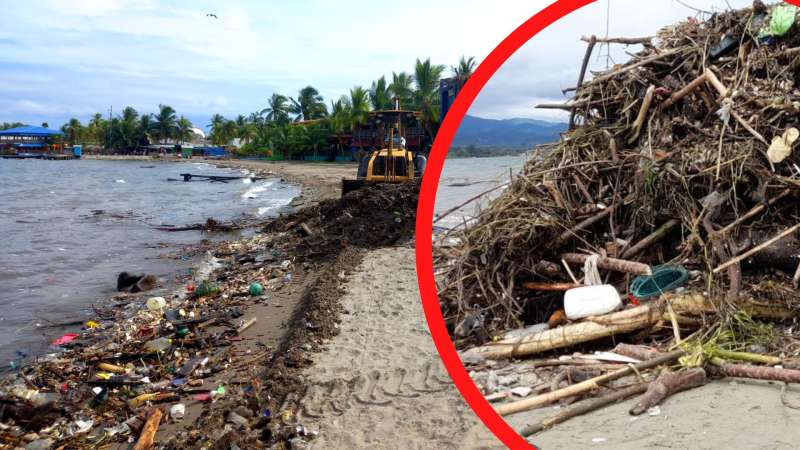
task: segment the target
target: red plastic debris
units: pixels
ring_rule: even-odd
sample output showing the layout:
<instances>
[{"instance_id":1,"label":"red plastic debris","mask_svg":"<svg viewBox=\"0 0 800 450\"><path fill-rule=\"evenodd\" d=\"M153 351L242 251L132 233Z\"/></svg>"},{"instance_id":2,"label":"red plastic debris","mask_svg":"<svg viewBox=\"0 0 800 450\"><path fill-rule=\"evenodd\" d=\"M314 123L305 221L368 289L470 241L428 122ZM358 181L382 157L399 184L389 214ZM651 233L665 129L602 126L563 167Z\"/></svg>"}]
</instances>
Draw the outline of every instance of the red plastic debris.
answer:
<instances>
[{"instance_id":1,"label":"red plastic debris","mask_svg":"<svg viewBox=\"0 0 800 450\"><path fill-rule=\"evenodd\" d=\"M65 345L71 342L78 337L78 334L72 333L66 333L61 337L53 341L54 346L55 345Z\"/></svg>"}]
</instances>

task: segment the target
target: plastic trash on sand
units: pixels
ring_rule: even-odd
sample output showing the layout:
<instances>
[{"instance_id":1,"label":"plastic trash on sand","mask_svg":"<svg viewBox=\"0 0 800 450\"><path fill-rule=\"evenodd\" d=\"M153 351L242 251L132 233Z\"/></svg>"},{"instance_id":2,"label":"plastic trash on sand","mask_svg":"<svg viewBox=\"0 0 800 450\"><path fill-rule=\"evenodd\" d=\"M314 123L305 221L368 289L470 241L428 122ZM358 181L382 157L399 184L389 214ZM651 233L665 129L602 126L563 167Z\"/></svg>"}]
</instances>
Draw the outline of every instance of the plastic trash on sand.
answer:
<instances>
[{"instance_id":1,"label":"plastic trash on sand","mask_svg":"<svg viewBox=\"0 0 800 450\"><path fill-rule=\"evenodd\" d=\"M170 409L170 417L174 420L181 420L185 415L185 405L181 403L180 403L173 405Z\"/></svg>"},{"instance_id":2,"label":"plastic trash on sand","mask_svg":"<svg viewBox=\"0 0 800 450\"><path fill-rule=\"evenodd\" d=\"M785 131L782 136L775 136L767 152L767 156L772 163L779 163L791 155L793 143L800 137L800 130L793 127Z\"/></svg>"},{"instance_id":3,"label":"plastic trash on sand","mask_svg":"<svg viewBox=\"0 0 800 450\"><path fill-rule=\"evenodd\" d=\"M761 32L759 37L768 37L766 36L780 37L786 34L792 26L794 24L797 13L800 9L796 6L785 4L774 6L771 11L769 21L765 28Z\"/></svg>"},{"instance_id":4,"label":"plastic trash on sand","mask_svg":"<svg viewBox=\"0 0 800 450\"><path fill-rule=\"evenodd\" d=\"M576 288L566 291L564 299L564 305L567 318L571 320L576 320L588 317L606 314L615 310L622 306L622 302L619 294L614 286L610 285L595 285Z\"/></svg>"},{"instance_id":5,"label":"plastic trash on sand","mask_svg":"<svg viewBox=\"0 0 800 450\"><path fill-rule=\"evenodd\" d=\"M147 309L152 312L159 313L166 307L166 300L162 297L150 297L146 302Z\"/></svg>"},{"instance_id":6,"label":"plastic trash on sand","mask_svg":"<svg viewBox=\"0 0 800 450\"><path fill-rule=\"evenodd\" d=\"M65 334L59 338L53 341L53 345L65 345L70 343L78 337L78 334L74 333L67 333Z\"/></svg>"}]
</instances>

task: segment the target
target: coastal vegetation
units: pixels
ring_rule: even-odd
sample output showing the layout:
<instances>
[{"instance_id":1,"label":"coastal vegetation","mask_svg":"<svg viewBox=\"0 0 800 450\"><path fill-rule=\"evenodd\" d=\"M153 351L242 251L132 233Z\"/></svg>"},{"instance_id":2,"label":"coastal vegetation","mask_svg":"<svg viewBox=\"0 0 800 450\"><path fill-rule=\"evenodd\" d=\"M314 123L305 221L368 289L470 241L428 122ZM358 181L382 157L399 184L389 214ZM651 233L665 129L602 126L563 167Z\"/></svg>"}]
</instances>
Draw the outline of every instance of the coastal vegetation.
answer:
<instances>
[{"instance_id":1,"label":"coastal vegetation","mask_svg":"<svg viewBox=\"0 0 800 450\"><path fill-rule=\"evenodd\" d=\"M274 93L266 100L264 109L229 119L220 114L214 114L208 124L199 125L209 130L208 138L213 145L224 146L238 143L237 153L242 156L287 156L302 152L324 152L335 142L368 120L370 111L393 108L393 98L398 98L403 108L421 111L422 125L430 137L434 137L439 125L438 85L446 70L446 66L434 64L428 59L417 59L411 72L393 72L390 79L383 75L368 86L353 86L348 94L327 102L317 89L310 85L299 90L295 96ZM155 143L183 143L193 141L193 128L198 126L185 117L179 115L170 105L159 105L157 112L143 115L129 105L110 119L97 112L86 124L74 117L61 127L67 143L93 144L114 150L129 150ZM451 67L452 76L465 81L472 73L476 65L475 58L462 57L457 66Z\"/></svg>"}]
</instances>

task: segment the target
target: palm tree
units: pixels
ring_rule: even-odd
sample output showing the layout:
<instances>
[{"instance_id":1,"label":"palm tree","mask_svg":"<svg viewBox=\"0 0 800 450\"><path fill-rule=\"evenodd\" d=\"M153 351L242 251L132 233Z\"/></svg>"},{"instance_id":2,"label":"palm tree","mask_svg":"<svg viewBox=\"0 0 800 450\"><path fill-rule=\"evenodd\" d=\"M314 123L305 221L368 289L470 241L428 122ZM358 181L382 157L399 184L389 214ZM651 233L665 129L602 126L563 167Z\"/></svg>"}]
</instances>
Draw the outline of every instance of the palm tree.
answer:
<instances>
[{"instance_id":1,"label":"palm tree","mask_svg":"<svg viewBox=\"0 0 800 450\"><path fill-rule=\"evenodd\" d=\"M250 121L246 121L242 126L238 128L238 136L244 144L249 144L256 135L258 130L256 124Z\"/></svg>"},{"instance_id":2,"label":"palm tree","mask_svg":"<svg viewBox=\"0 0 800 450\"><path fill-rule=\"evenodd\" d=\"M369 94L362 86L356 86L350 90L350 97L349 101L350 113L350 124L353 128L357 125L365 123L368 119L369 115Z\"/></svg>"},{"instance_id":3,"label":"palm tree","mask_svg":"<svg viewBox=\"0 0 800 450\"><path fill-rule=\"evenodd\" d=\"M192 129L193 125L190 120L181 115L177 122L177 137L182 144L186 141L191 140L194 133Z\"/></svg>"},{"instance_id":4,"label":"palm tree","mask_svg":"<svg viewBox=\"0 0 800 450\"><path fill-rule=\"evenodd\" d=\"M238 133L238 128L235 120L228 120L223 123L219 133L219 145L227 145L232 140L237 137Z\"/></svg>"},{"instance_id":5,"label":"palm tree","mask_svg":"<svg viewBox=\"0 0 800 450\"><path fill-rule=\"evenodd\" d=\"M386 80L384 76L383 76L372 83L369 94L370 94L370 100L373 109L377 110L388 109L392 108L392 103L391 94L387 86Z\"/></svg>"},{"instance_id":6,"label":"palm tree","mask_svg":"<svg viewBox=\"0 0 800 450\"><path fill-rule=\"evenodd\" d=\"M261 113L266 115L266 120L270 122L281 123L285 123L289 121L289 114L292 108L287 97L280 94L274 93L268 101L268 107L264 109Z\"/></svg>"},{"instance_id":7,"label":"palm tree","mask_svg":"<svg viewBox=\"0 0 800 450\"><path fill-rule=\"evenodd\" d=\"M415 89L413 96L415 108L422 113L422 121L430 137L435 135L439 116L438 96L438 92L440 80L445 67L441 65L432 65L429 58L423 62L417 59L415 64L414 77Z\"/></svg>"},{"instance_id":8,"label":"palm tree","mask_svg":"<svg viewBox=\"0 0 800 450\"><path fill-rule=\"evenodd\" d=\"M311 86L307 86L299 91L297 99L290 98L292 105L291 112L297 114L295 121L320 119L327 116L327 109L323 97L319 94L318 90Z\"/></svg>"},{"instance_id":9,"label":"palm tree","mask_svg":"<svg viewBox=\"0 0 800 450\"><path fill-rule=\"evenodd\" d=\"M401 104L410 107L412 102L413 89L412 88L413 79L408 73L404 72L397 73L393 72L392 75L392 82L388 88L391 93L400 100Z\"/></svg>"},{"instance_id":10,"label":"palm tree","mask_svg":"<svg viewBox=\"0 0 800 450\"><path fill-rule=\"evenodd\" d=\"M331 101L331 112L329 118L329 125L332 132L338 136L346 132L350 124L350 99L345 96L341 96L337 101Z\"/></svg>"},{"instance_id":11,"label":"palm tree","mask_svg":"<svg viewBox=\"0 0 800 450\"><path fill-rule=\"evenodd\" d=\"M451 67L454 77L458 79L462 83L467 81L474 71L475 67L477 66L477 62L474 57L464 58L466 57L462 56L459 61L459 65L455 67Z\"/></svg>"},{"instance_id":12,"label":"palm tree","mask_svg":"<svg viewBox=\"0 0 800 450\"><path fill-rule=\"evenodd\" d=\"M76 144L80 136L83 127L80 121L76 118L71 118L68 123L64 125L60 130L67 134L67 141L72 145Z\"/></svg>"},{"instance_id":13,"label":"palm tree","mask_svg":"<svg viewBox=\"0 0 800 450\"><path fill-rule=\"evenodd\" d=\"M218 112L211 117L211 123L206 126L210 128L210 133L209 137L214 145L220 145L224 144L223 126L228 120Z\"/></svg>"},{"instance_id":14,"label":"palm tree","mask_svg":"<svg viewBox=\"0 0 800 450\"><path fill-rule=\"evenodd\" d=\"M139 120L139 124L137 132L137 141L148 146L152 139L152 133L155 128L155 124L153 122L153 118L151 114L146 114L141 116Z\"/></svg>"},{"instance_id":15,"label":"palm tree","mask_svg":"<svg viewBox=\"0 0 800 450\"><path fill-rule=\"evenodd\" d=\"M99 113L95 113L90 120L89 125L88 123L89 128L90 136L98 143L102 142L101 135L104 127L104 123L103 116Z\"/></svg>"},{"instance_id":16,"label":"palm tree","mask_svg":"<svg viewBox=\"0 0 800 450\"><path fill-rule=\"evenodd\" d=\"M154 116L155 125L154 123L158 135L162 143L166 143L166 140L175 136L177 127L176 111L170 105L163 105L159 104L159 113Z\"/></svg>"}]
</instances>

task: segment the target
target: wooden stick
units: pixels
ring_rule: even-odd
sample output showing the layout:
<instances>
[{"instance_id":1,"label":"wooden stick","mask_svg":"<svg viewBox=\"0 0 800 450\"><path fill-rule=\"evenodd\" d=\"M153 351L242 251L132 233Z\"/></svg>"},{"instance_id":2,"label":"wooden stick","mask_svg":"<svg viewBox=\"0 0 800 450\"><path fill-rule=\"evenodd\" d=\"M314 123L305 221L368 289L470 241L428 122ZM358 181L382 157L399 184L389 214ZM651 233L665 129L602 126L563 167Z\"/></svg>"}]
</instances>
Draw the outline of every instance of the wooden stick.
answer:
<instances>
[{"instance_id":1,"label":"wooden stick","mask_svg":"<svg viewBox=\"0 0 800 450\"><path fill-rule=\"evenodd\" d=\"M714 234L718 236L723 236L735 228L742 223L758 214L766 208L764 204L762 203L753 208L730 224L715 232ZM770 199L767 204L771 206L780 199L791 193L791 189L786 189Z\"/></svg>"},{"instance_id":2,"label":"wooden stick","mask_svg":"<svg viewBox=\"0 0 800 450\"><path fill-rule=\"evenodd\" d=\"M748 251L727 261L714 269L713 268L713 273L718 273L723 270L763 250L800 229L800 223L799 223L785 230L776 236L760 244Z\"/></svg>"},{"instance_id":3,"label":"wooden stick","mask_svg":"<svg viewBox=\"0 0 800 450\"><path fill-rule=\"evenodd\" d=\"M722 83L714 73L711 69L707 68L704 73L705 78L719 93L722 98L727 97L729 93L728 89Z\"/></svg>"},{"instance_id":4,"label":"wooden stick","mask_svg":"<svg viewBox=\"0 0 800 450\"><path fill-rule=\"evenodd\" d=\"M559 400L592 391L598 389L602 384L628 376L663 364L670 363L686 353L682 350L676 350L665 354L657 358L632 365L629 365L619 370L606 374L548 393L528 398L515 402L499 406L495 411L502 416L513 414L550 404Z\"/></svg>"},{"instance_id":5,"label":"wooden stick","mask_svg":"<svg viewBox=\"0 0 800 450\"><path fill-rule=\"evenodd\" d=\"M436 218L433 221L434 224L456 211L482 197L499 189L509 186L511 182L507 182L494 187L479 194L474 196L462 203L454 207L449 209L441 214Z\"/></svg>"},{"instance_id":6,"label":"wooden stick","mask_svg":"<svg viewBox=\"0 0 800 450\"><path fill-rule=\"evenodd\" d=\"M140 435L139 439L133 448L133 450L149 450L153 448L155 436L159 426L163 412L158 408L154 408L151 412L146 422Z\"/></svg>"},{"instance_id":7,"label":"wooden stick","mask_svg":"<svg viewBox=\"0 0 800 450\"><path fill-rule=\"evenodd\" d=\"M641 240L631 247L624 251L621 257L624 259L628 259L636 256L656 242L662 239L673 228L677 226L681 223L679 219L671 219L664 224L649 235Z\"/></svg>"},{"instance_id":8,"label":"wooden stick","mask_svg":"<svg viewBox=\"0 0 800 450\"><path fill-rule=\"evenodd\" d=\"M731 116L735 118L737 122L759 141L768 146L770 145L763 136L750 126L750 124L735 111L731 110ZM728 96L729 90L727 89L710 69L706 69L705 76L707 80L719 93L723 98Z\"/></svg>"},{"instance_id":9,"label":"wooden stick","mask_svg":"<svg viewBox=\"0 0 800 450\"><path fill-rule=\"evenodd\" d=\"M588 43L590 39L594 39L598 43L611 43L629 45L634 45L638 44L647 45L651 44L653 38L652 36L633 38L618 37L596 38L595 36L587 37L582 35L581 40Z\"/></svg>"},{"instance_id":10,"label":"wooden stick","mask_svg":"<svg viewBox=\"0 0 800 450\"><path fill-rule=\"evenodd\" d=\"M551 292L561 292L569 290L575 288L580 287L583 285L571 283L555 283L533 282L525 282L522 286L526 289L534 291Z\"/></svg>"},{"instance_id":11,"label":"wooden stick","mask_svg":"<svg viewBox=\"0 0 800 450\"><path fill-rule=\"evenodd\" d=\"M595 203L594 199L580 178L577 174L573 174L573 178L579 190L586 199L591 205Z\"/></svg>"},{"instance_id":12,"label":"wooden stick","mask_svg":"<svg viewBox=\"0 0 800 450\"><path fill-rule=\"evenodd\" d=\"M693 80L683 88L673 93L662 105L665 108L669 107L673 105L681 99L696 89L700 86L708 81L706 74L704 73Z\"/></svg>"},{"instance_id":13,"label":"wooden stick","mask_svg":"<svg viewBox=\"0 0 800 450\"><path fill-rule=\"evenodd\" d=\"M635 69L665 58L676 54L682 51L679 47L641 60L635 63L607 73L592 79L584 85L589 86L606 81L618 75L629 72Z\"/></svg>"},{"instance_id":14,"label":"wooden stick","mask_svg":"<svg viewBox=\"0 0 800 450\"><path fill-rule=\"evenodd\" d=\"M589 319L557 328L518 337L492 342L480 347L476 347L463 352L463 356L474 354L486 359L505 359L536 354L552 350L566 347L607 337L631 332L652 326L661 320L663 313L660 303L650 303L649 304Z\"/></svg>"},{"instance_id":15,"label":"wooden stick","mask_svg":"<svg viewBox=\"0 0 800 450\"><path fill-rule=\"evenodd\" d=\"M800 370L758 366L747 364L741 364L727 363L717 358L712 358L711 362L715 366L714 371L719 374L725 376L730 377L777 381L789 383L800 383Z\"/></svg>"},{"instance_id":16,"label":"wooden stick","mask_svg":"<svg viewBox=\"0 0 800 450\"><path fill-rule=\"evenodd\" d=\"M798 265L792 280L793 286L796 290L800 285L800 263L798 263Z\"/></svg>"},{"instance_id":17,"label":"wooden stick","mask_svg":"<svg viewBox=\"0 0 800 450\"><path fill-rule=\"evenodd\" d=\"M565 241L577 234L577 232L582 230L594 224L608 216L612 213L614 208L613 206L607 208L575 225L574 227L562 233L559 237L557 242L560 243Z\"/></svg>"},{"instance_id":18,"label":"wooden stick","mask_svg":"<svg viewBox=\"0 0 800 450\"><path fill-rule=\"evenodd\" d=\"M553 181L545 181L541 184L543 184L559 207L566 209L568 209L565 201L563 197Z\"/></svg>"},{"instance_id":19,"label":"wooden stick","mask_svg":"<svg viewBox=\"0 0 800 450\"><path fill-rule=\"evenodd\" d=\"M604 133L608 136L609 140L609 150L613 164L618 164L619 162L618 151L618 147L615 139L611 133L604 129Z\"/></svg>"},{"instance_id":20,"label":"wooden stick","mask_svg":"<svg viewBox=\"0 0 800 450\"><path fill-rule=\"evenodd\" d=\"M655 89L655 85L650 85L646 92L636 119L633 124L633 132L628 140L628 144L631 144L637 140L639 136L654 96Z\"/></svg>"},{"instance_id":21,"label":"wooden stick","mask_svg":"<svg viewBox=\"0 0 800 450\"><path fill-rule=\"evenodd\" d=\"M663 353L651 347L639 345L635 345L624 343L619 343L611 352L624 356L627 356L641 361L653 359L663 354Z\"/></svg>"},{"instance_id":22,"label":"wooden stick","mask_svg":"<svg viewBox=\"0 0 800 450\"><path fill-rule=\"evenodd\" d=\"M520 433L523 437L527 437L570 419L579 416L625 399L644 392L647 388L647 383L638 383L596 398L584 400L563 410L557 414L547 418L538 423L528 425L522 429Z\"/></svg>"},{"instance_id":23,"label":"wooden stick","mask_svg":"<svg viewBox=\"0 0 800 450\"><path fill-rule=\"evenodd\" d=\"M640 415L650 408L659 404L668 397L676 393L704 385L706 382L706 373L701 367L679 372L664 371L657 379L650 383L646 393L642 396L634 407L629 410L630 415Z\"/></svg>"},{"instance_id":24,"label":"wooden stick","mask_svg":"<svg viewBox=\"0 0 800 450\"><path fill-rule=\"evenodd\" d=\"M600 269L611 270L617 272L639 275L652 275L652 271L649 265L637 262L620 259L604 257L601 256L598 260L597 265ZM571 253L562 254L560 257L569 263L576 264L584 264L591 255Z\"/></svg>"},{"instance_id":25,"label":"wooden stick","mask_svg":"<svg viewBox=\"0 0 800 450\"><path fill-rule=\"evenodd\" d=\"M592 35L587 42L588 42L587 48L584 57L576 86L576 90L580 88L584 82L585 76L590 58L597 41L597 36ZM572 109L570 115L568 129L570 130L574 129L574 121L576 113L576 109Z\"/></svg>"}]
</instances>

